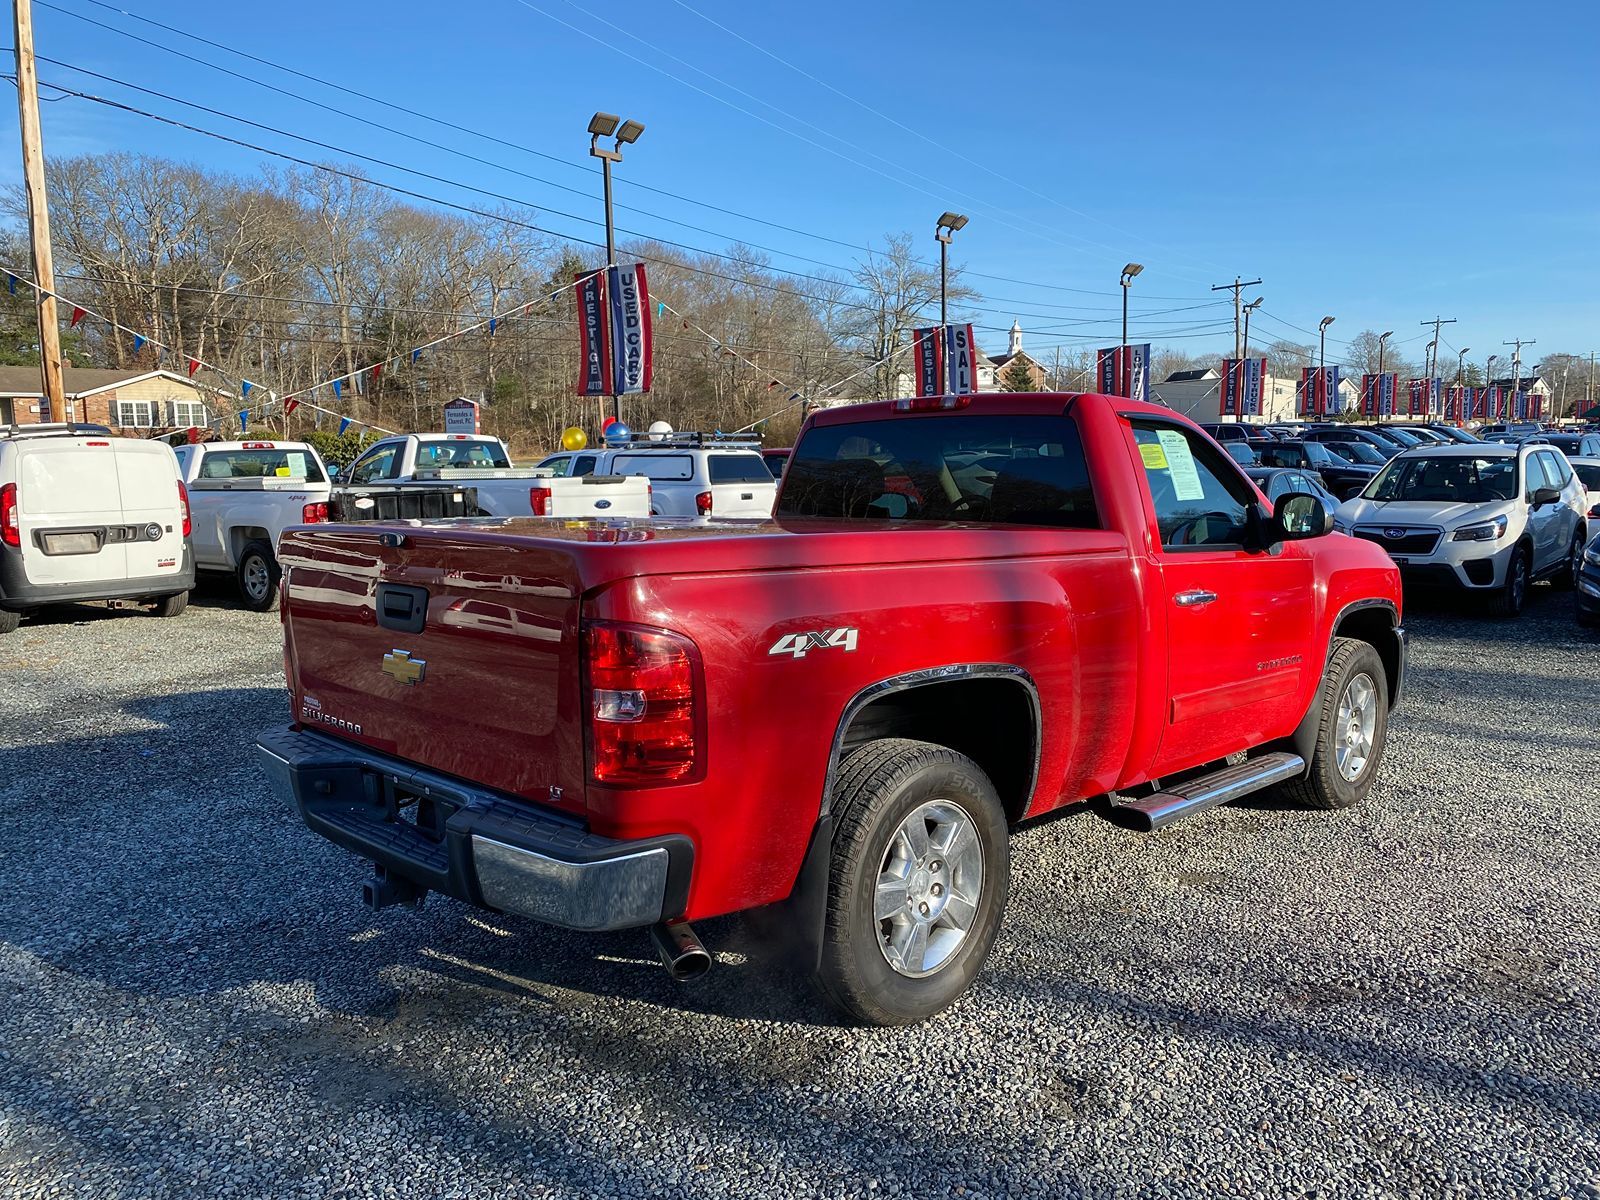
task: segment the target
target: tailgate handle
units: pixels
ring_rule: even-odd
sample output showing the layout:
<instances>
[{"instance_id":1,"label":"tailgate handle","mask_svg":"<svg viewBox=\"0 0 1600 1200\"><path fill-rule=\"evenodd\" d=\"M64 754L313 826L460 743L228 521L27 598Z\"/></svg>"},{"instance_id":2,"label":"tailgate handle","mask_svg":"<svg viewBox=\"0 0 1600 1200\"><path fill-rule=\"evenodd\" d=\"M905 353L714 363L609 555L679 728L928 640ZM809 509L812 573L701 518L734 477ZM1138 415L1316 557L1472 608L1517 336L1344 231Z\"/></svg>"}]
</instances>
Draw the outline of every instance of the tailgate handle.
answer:
<instances>
[{"instance_id":1,"label":"tailgate handle","mask_svg":"<svg viewBox=\"0 0 1600 1200\"><path fill-rule=\"evenodd\" d=\"M420 633L424 627L428 604L428 594L425 589L391 584L380 584L376 591L376 617L379 625L397 632Z\"/></svg>"}]
</instances>

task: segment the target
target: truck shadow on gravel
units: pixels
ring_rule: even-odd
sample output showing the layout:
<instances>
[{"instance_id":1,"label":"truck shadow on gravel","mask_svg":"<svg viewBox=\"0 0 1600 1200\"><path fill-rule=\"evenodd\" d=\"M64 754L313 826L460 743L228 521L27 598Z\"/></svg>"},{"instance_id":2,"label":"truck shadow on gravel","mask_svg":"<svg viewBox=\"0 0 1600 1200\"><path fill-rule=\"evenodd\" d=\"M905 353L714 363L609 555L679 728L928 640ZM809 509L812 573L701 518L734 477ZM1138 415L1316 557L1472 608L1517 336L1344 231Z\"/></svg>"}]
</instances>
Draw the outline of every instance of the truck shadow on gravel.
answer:
<instances>
[{"instance_id":1,"label":"truck shadow on gravel","mask_svg":"<svg viewBox=\"0 0 1600 1200\"><path fill-rule=\"evenodd\" d=\"M287 720L281 688L253 688L171 695L128 703L108 725L138 725L133 731L0 749L0 803L12 825L0 858L7 902L0 912L0 940L22 947L60 968L139 995L190 997L261 985L312 985L322 1006L354 1016L380 1017L398 1010L414 977L451 978L490 1004L498 995L549 1003L545 991L625 998L726 1016L826 1024L828 1016L754 923L771 916L722 918L696 926L720 963L704 980L676 985L655 958L646 930L588 936L430 896L421 914L398 908L374 914L362 906L360 888L371 867L313 833L271 793L255 762L255 732Z\"/></svg>"}]
</instances>

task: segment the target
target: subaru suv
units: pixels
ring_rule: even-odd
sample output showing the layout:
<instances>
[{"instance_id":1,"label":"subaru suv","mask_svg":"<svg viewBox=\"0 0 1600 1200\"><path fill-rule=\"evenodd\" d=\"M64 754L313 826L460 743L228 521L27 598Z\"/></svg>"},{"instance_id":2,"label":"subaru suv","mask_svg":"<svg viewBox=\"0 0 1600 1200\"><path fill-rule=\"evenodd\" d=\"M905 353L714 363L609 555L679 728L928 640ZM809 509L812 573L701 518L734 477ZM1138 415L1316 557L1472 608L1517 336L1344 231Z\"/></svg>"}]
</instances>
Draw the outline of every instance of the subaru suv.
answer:
<instances>
[{"instance_id":1,"label":"subaru suv","mask_svg":"<svg viewBox=\"0 0 1600 1200\"><path fill-rule=\"evenodd\" d=\"M1551 447L1459 444L1419 447L1394 457L1362 493L1339 507L1335 528L1385 547L1409 584L1450 586L1485 595L1492 612L1509 616L1520 613L1530 582L1545 577L1571 587L1581 574L1587 533L1585 491L1565 458Z\"/></svg>"}]
</instances>

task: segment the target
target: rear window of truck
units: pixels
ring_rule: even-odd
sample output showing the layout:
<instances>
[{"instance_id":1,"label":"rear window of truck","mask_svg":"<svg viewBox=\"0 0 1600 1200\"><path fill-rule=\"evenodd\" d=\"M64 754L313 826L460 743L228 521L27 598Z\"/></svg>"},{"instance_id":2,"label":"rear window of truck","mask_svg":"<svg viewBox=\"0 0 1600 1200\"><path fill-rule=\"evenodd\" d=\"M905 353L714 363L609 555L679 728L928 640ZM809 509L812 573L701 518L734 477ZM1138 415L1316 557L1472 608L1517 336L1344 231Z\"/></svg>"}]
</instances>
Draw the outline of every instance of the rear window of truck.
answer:
<instances>
[{"instance_id":1,"label":"rear window of truck","mask_svg":"<svg viewBox=\"0 0 1600 1200\"><path fill-rule=\"evenodd\" d=\"M454 440L418 444L415 465L416 469L436 469L440 470L463 469L509 468L510 464L500 444L489 440Z\"/></svg>"},{"instance_id":2,"label":"rear window of truck","mask_svg":"<svg viewBox=\"0 0 1600 1200\"><path fill-rule=\"evenodd\" d=\"M785 474L776 515L794 517L898 519L917 521L961 521L1089 529L1100 525L1078 430L1072 419L1062 416L961 415L887 420L812 428L795 448Z\"/></svg>"},{"instance_id":3,"label":"rear window of truck","mask_svg":"<svg viewBox=\"0 0 1600 1200\"><path fill-rule=\"evenodd\" d=\"M684 481L693 479L695 465L692 456L684 454L669 454L645 453L639 454L618 455L613 459L611 470L612 474L642 476L661 481Z\"/></svg>"},{"instance_id":4,"label":"rear window of truck","mask_svg":"<svg viewBox=\"0 0 1600 1200\"><path fill-rule=\"evenodd\" d=\"M772 482L773 474L759 454L751 452L744 454L713 454L708 457L709 483L714 484L726 484Z\"/></svg>"},{"instance_id":5,"label":"rear window of truck","mask_svg":"<svg viewBox=\"0 0 1600 1200\"><path fill-rule=\"evenodd\" d=\"M202 456L198 479L284 478L319 483L327 481L315 456L305 449L273 448L269 449L243 449L207 452Z\"/></svg>"}]
</instances>

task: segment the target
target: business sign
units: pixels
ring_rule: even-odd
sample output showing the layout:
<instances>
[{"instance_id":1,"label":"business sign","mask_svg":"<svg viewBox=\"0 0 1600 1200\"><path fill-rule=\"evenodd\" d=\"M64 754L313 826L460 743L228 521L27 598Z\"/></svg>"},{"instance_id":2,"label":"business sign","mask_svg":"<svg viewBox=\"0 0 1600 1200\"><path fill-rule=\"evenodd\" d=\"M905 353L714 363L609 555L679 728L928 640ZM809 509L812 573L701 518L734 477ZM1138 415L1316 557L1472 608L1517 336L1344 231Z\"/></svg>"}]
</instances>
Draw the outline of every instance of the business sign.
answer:
<instances>
[{"instance_id":1,"label":"business sign","mask_svg":"<svg viewBox=\"0 0 1600 1200\"><path fill-rule=\"evenodd\" d=\"M479 421L479 403L466 398L457 398L443 404L443 416L444 432L452 434L477 434L481 432Z\"/></svg>"},{"instance_id":2,"label":"business sign","mask_svg":"<svg viewBox=\"0 0 1600 1200\"><path fill-rule=\"evenodd\" d=\"M612 394L612 359L608 348L607 327L609 323L604 272L587 272L576 275L575 291L580 333L580 351L581 361L577 390L579 396L602 396Z\"/></svg>"},{"instance_id":3,"label":"business sign","mask_svg":"<svg viewBox=\"0 0 1600 1200\"><path fill-rule=\"evenodd\" d=\"M1249 359L1245 360L1224 358L1221 384L1221 414L1227 416L1257 416L1261 413L1266 367L1266 359Z\"/></svg>"},{"instance_id":4,"label":"business sign","mask_svg":"<svg viewBox=\"0 0 1600 1200\"><path fill-rule=\"evenodd\" d=\"M612 384L615 394L624 395L648 392L651 386L652 364L652 325L645 265L639 264L608 267L606 288L610 319L608 331L612 362Z\"/></svg>"},{"instance_id":5,"label":"business sign","mask_svg":"<svg viewBox=\"0 0 1600 1200\"><path fill-rule=\"evenodd\" d=\"M1470 400L1468 396L1469 389L1463 386L1451 386L1446 393L1444 409L1444 419L1449 422L1461 423L1467 419L1466 415L1470 410Z\"/></svg>"},{"instance_id":6,"label":"business sign","mask_svg":"<svg viewBox=\"0 0 1600 1200\"><path fill-rule=\"evenodd\" d=\"M964 395L976 393L978 389L976 358L976 348L972 325L945 325L945 383L947 394Z\"/></svg>"},{"instance_id":7,"label":"business sign","mask_svg":"<svg viewBox=\"0 0 1600 1200\"><path fill-rule=\"evenodd\" d=\"M1151 345L1147 343L1099 349L1097 353L1097 372L1099 379L1099 389L1102 394L1117 395L1144 401L1148 400L1148 381Z\"/></svg>"}]
</instances>

